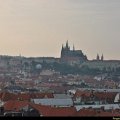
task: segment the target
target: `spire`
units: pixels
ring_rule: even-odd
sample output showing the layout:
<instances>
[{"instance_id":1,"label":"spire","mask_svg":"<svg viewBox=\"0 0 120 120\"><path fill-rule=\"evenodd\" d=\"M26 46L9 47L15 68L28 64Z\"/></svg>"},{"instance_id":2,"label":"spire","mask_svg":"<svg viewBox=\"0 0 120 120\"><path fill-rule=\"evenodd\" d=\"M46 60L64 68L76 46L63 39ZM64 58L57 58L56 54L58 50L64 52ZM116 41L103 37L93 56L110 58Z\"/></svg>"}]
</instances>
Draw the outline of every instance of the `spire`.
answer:
<instances>
[{"instance_id":1,"label":"spire","mask_svg":"<svg viewBox=\"0 0 120 120\"><path fill-rule=\"evenodd\" d=\"M73 43L73 51L75 51L75 48Z\"/></svg>"},{"instance_id":2,"label":"spire","mask_svg":"<svg viewBox=\"0 0 120 120\"><path fill-rule=\"evenodd\" d=\"M102 53L101 60L102 62L104 59L104 57Z\"/></svg>"},{"instance_id":3,"label":"spire","mask_svg":"<svg viewBox=\"0 0 120 120\"><path fill-rule=\"evenodd\" d=\"M64 48L62 43L61 55L61 58L63 56Z\"/></svg>"},{"instance_id":4,"label":"spire","mask_svg":"<svg viewBox=\"0 0 120 120\"><path fill-rule=\"evenodd\" d=\"M96 60L99 60L99 54L97 54Z\"/></svg>"},{"instance_id":5,"label":"spire","mask_svg":"<svg viewBox=\"0 0 120 120\"><path fill-rule=\"evenodd\" d=\"M68 39L66 43L66 48L68 48Z\"/></svg>"},{"instance_id":6,"label":"spire","mask_svg":"<svg viewBox=\"0 0 120 120\"><path fill-rule=\"evenodd\" d=\"M70 48L68 44L68 39L66 43L66 48L64 49L69 50L70 50Z\"/></svg>"},{"instance_id":7,"label":"spire","mask_svg":"<svg viewBox=\"0 0 120 120\"><path fill-rule=\"evenodd\" d=\"M63 43L62 46L62 51L64 47L63 48Z\"/></svg>"}]
</instances>

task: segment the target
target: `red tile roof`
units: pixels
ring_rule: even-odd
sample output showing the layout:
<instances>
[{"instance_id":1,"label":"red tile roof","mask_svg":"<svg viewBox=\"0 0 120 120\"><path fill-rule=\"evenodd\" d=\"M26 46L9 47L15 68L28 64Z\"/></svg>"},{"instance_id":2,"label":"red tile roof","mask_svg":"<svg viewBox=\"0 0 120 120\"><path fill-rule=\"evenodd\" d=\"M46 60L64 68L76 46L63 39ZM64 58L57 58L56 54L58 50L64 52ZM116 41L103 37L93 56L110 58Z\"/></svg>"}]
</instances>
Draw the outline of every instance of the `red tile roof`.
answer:
<instances>
[{"instance_id":1,"label":"red tile roof","mask_svg":"<svg viewBox=\"0 0 120 120\"><path fill-rule=\"evenodd\" d=\"M29 95L31 96L29 97L34 98L54 98L53 93L33 93Z\"/></svg>"},{"instance_id":2,"label":"red tile roof","mask_svg":"<svg viewBox=\"0 0 120 120\"><path fill-rule=\"evenodd\" d=\"M75 116L76 112L76 111L75 107L60 107L62 108L58 107L54 107L41 105L35 105L34 103L33 107L38 110L41 115L44 116Z\"/></svg>"},{"instance_id":3,"label":"red tile roof","mask_svg":"<svg viewBox=\"0 0 120 120\"><path fill-rule=\"evenodd\" d=\"M30 101L30 94L28 93L23 93L21 94L20 92L18 95L17 93L16 100L19 100Z\"/></svg>"},{"instance_id":4,"label":"red tile roof","mask_svg":"<svg viewBox=\"0 0 120 120\"><path fill-rule=\"evenodd\" d=\"M15 94L7 92L5 92L1 93L1 97L0 95L2 101L14 100L16 96Z\"/></svg>"},{"instance_id":5,"label":"red tile roof","mask_svg":"<svg viewBox=\"0 0 120 120\"><path fill-rule=\"evenodd\" d=\"M5 112L6 111L18 111L22 109L22 108L26 106L30 106L35 109L39 111L39 113L43 116L75 116L76 112L76 108L74 107L64 107L58 108L49 106L39 105L32 103L31 103L27 101L11 101L13 100L6 102L4 105Z\"/></svg>"},{"instance_id":6,"label":"red tile roof","mask_svg":"<svg viewBox=\"0 0 120 120\"><path fill-rule=\"evenodd\" d=\"M83 97L90 97L92 95L90 91L83 91L77 90L74 96L74 98L85 96Z\"/></svg>"},{"instance_id":7,"label":"red tile roof","mask_svg":"<svg viewBox=\"0 0 120 120\"><path fill-rule=\"evenodd\" d=\"M110 92L95 92L94 95L96 97L100 100L102 100L106 99L106 98L110 100L114 100L114 99L116 95L116 93Z\"/></svg>"},{"instance_id":8,"label":"red tile roof","mask_svg":"<svg viewBox=\"0 0 120 120\"><path fill-rule=\"evenodd\" d=\"M7 111L18 111L22 108L28 105L29 105L31 104L27 101L18 101L14 100L16 101L11 100L9 101L7 101L4 105L4 110Z\"/></svg>"},{"instance_id":9,"label":"red tile roof","mask_svg":"<svg viewBox=\"0 0 120 120\"><path fill-rule=\"evenodd\" d=\"M0 99L2 99L2 97L3 93L1 91L0 93Z\"/></svg>"},{"instance_id":10,"label":"red tile roof","mask_svg":"<svg viewBox=\"0 0 120 120\"><path fill-rule=\"evenodd\" d=\"M93 109L86 109L84 108L80 110L76 113L76 116L82 116L87 117L91 117L96 115L96 111Z\"/></svg>"},{"instance_id":11,"label":"red tile roof","mask_svg":"<svg viewBox=\"0 0 120 120\"><path fill-rule=\"evenodd\" d=\"M28 93L20 93L16 94L7 92L4 92L0 93L0 99L3 101L16 100L30 101L31 98L54 98L53 94L51 93L30 93L32 94Z\"/></svg>"},{"instance_id":12,"label":"red tile roof","mask_svg":"<svg viewBox=\"0 0 120 120\"><path fill-rule=\"evenodd\" d=\"M103 117L111 117L116 116L120 117L120 113L115 113L104 111L99 112L101 113L96 114L96 116Z\"/></svg>"},{"instance_id":13,"label":"red tile roof","mask_svg":"<svg viewBox=\"0 0 120 120\"><path fill-rule=\"evenodd\" d=\"M30 95L27 93L20 94L22 93L17 94L6 92L4 92L0 94L0 96L1 100L5 101L14 100L28 100L29 102L30 98Z\"/></svg>"},{"instance_id":14,"label":"red tile roof","mask_svg":"<svg viewBox=\"0 0 120 120\"><path fill-rule=\"evenodd\" d=\"M4 105L5 112L6 111L20 111L23 107L30 106L38 111L39 111L40 115L43 116L79 116L83 117L81 116L90 117L95 116L99 117L98 116L102 117L107 116L109 117L114 116L120 116L120 110L116 110L106 111L104 109L100 109L99 112L95 109L91 108L84 108L78 111L77 112L75 107L53 107L55 106L51 107L52 106L39 105L32 103L31 103L27 101L20 101L14 100L16 101L11 100L9 101L7 101Z\"/></svg>"}]
</instances>

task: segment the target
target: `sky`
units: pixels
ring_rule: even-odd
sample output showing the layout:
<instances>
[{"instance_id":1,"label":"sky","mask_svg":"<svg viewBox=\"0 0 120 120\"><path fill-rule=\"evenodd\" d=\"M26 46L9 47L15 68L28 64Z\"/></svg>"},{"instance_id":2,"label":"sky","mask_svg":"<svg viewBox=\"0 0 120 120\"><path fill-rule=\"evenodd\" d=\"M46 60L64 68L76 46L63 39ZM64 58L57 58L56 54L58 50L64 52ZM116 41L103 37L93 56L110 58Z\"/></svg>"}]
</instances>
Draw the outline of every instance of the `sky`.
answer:
<instances>
[{"instance_id":1,"label":"sky","mask_svg":"<svg viewBox=\"0 0 120 120\"><path fill-rule=\"evenodd\" d=\"M71 50L74 43L75 49L79 49L83 51L83 53L87 55L88 59L95 59L98 52L100 56L103 54L105 59L120 59L120 53L119 55L120 47L120 0L0 0L0 55L10 55L15 56L20 54L27 57L33 56L34 57L60 57L60 51L63 43L64 45L68 39Z\"/></svg>"}]
</instances>

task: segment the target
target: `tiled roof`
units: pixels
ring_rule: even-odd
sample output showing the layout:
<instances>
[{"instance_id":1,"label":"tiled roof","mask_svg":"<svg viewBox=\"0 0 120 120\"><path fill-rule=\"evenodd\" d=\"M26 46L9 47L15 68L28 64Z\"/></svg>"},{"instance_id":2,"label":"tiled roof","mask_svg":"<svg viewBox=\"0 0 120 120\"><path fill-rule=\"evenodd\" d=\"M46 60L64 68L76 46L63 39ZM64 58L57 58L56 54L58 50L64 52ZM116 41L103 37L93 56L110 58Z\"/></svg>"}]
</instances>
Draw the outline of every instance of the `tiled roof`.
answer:
<instances>
[{"instance_id":1,"label":"tiled roof","mask_svg":"<svg viewBox=\"0 0 120 120\"><path fill-rule=\"evenodd\" d=\"M1 97L2 102L3 101L14 100L16 96L15 94L7 92L0 93L2 94Z\"/></svg>"},{"instance_id":2,"label":"tiled roof","mask_svg":"<svg viewBox=\"0 0 120 120\"><path fill-rule=\"evenodd\" d=\"M110 100L114 100L114 99L116 95L116 93L114 92L97 92L93 94L95 95L94 96L101 100L103 99L107 99L106 98Z\"/></svg>"},{"instance_id":3,"label":"tiled roof","mask_svg":"<svg viewBox=\"0 0 120 120\"><path fill-rule=\"evenodd\" d=\"M33 107L38 110L41 115L44 116L75 116L76 112L76 111L75 107L53 107L41 105L35 105L34 103Z\"/></svg>"},{"instance_id":4,"label":"tiled roof","mask_svg":"<svg viewBox=\"0 0 120 120\"><path fill-rule=\"evenodd\" d=\"M4 101L15 100L25 100L30 101L31 98L54 98L53 94L51 93L30 93L32 94L28 93L20 93L16 94L7 92L3 92L1 93L0 94L0 99Z\"/></svg>"},{"instance_id":5,"label":"tiled roof","mask_svg":"<svg viewBox=\"0 0 120 120\"><path fill-rule=\"evenodd\" d=\"M16 101L11 100L9 101L7 101L4 105L5 112L6 111L18 111L22 108L30 104L28 101L18 101L14 100Z\"/></svg>"},{"instance_id":6,"label":"tiled roof","mask_svg":"<svg viewBox=\"0 0 120 120\"><path fill-rule=\"evenodd\" d=\"M89 91L83 91L77 90L74 96L74 98L85 96L83 97L90 97L91 96L91 92Z\"/></svg>"},{"instance_id":7,"label":"tiled roof","mask_svg":"<svg viewBox=\"0 0 120 120\"><path fill-rule=\"evenodd\" d=\"M96 114L96 116L105 117L111 117L116 116L120 117L120 113L116 113L118 112L114 113L111 111L112 112L105 111L101 111L101 112Z\"/></svg>"},{"instance_id":8,"label":"tiled roof","mask_svg":"<svg viewBox=\"0 0 120 120\"><path fill-rule=\"evenodd\" d=\"M8 97L6 103L5 102L4 107L5 111L18 111L24 107L27 106L31 105L29 106L34 106L35 108L35 109L39 110L42 115L45 116L73 116L76 110L74 106L74 109L73 107L65 108L54 108L49 106L35 105L34 104L27 101L10 100L8 100L8 99L11 94L7 93L7 94L5 92L5 95L8 95ZM19 99L21 97L25 99L23 100L27 99L26 96L26 94L19 94L13 99L16 99L19 95ZM39 98L40 96L41 98L41 94L37 94ZM42 96L43 98L45 94L42 94ZM33 96L31 97L37 97L35 96L37 95ZM15 95L13 94L12 94L13 96Z\"/></svg>"},{"instance_id":9,"label":"tiled roof","mask_svg":"<svg viewBox=\"0 0 120 120\"><path fill-rule=\"evenodd\" d=\"M86 109L84 108L80 110L76 113L76 116L83 116L87 117L94 116L96 115L96 111L95 110L91 108L92 109Z\"/></svg>"},{"instance_id":10,"label":"tiled roof","mask_svg":"<svg viewBox=\"0 0 120 120\"><path fill-rule=\"evenodd\" d=\"M16 94L7 92L3 92L3 94L2 92L0 96L1 100L5 101L14 100L30 100L30 95L27 93L20 94L22 93Z\"/></svg>"},{"instance_id":11,"label":"tiled roof","mask_svg":"<svg viewBox=\"0 0 120 120\"><path fill-rule=\"evenodd\" d=\"M5 112L6 111L19 111L24 108L27 107L32 107L32 108L37 110L41 116L81 116L81 117L83 116L88 117L95 116L99 117L100 115L100 117L109 116L107 117L112 116L120 116L120 109L114 110L105 111L105 110L101 108L100 110L99 108L99 112L97 109L89 108L82 108L81 110L77 111L75 107L57 107L51 106L39 105L32 103L31 103L27 101L20 101L14 100L16 101L11 100L9 101L7 101L4 105Z\"/></svg>"},{"instance_id":12,"label":"tiled roof","mask_svg":"<svg viewBox=\"0 0 120 120\"><path fill-rule=\"evenodd\" d=\"M30 94L28 93L24 93L22 94L17 94L16 99L17 100L24 100L29 101L30 99Z\"/></svg>"},{"instance_id":13,"label":"tiled roof","mask_svg":"<svg viewBox=\"0 0 120 120\"><path fill-rule=\"evenodd\" d=\"M0 99L2 99L2 97L3 93L1 91L0 93Z\"/></svg>"},{"instance_id":14,"label":"tiled roof","mask_svg":"<svg viewBox=\"0 0 120 120\"><path fill-rule=\"evenodd\" d=\"M33 93L29 95L31 96L29 97L34 98L54 98L53 93Z\"/></svg>"}]
</instances>

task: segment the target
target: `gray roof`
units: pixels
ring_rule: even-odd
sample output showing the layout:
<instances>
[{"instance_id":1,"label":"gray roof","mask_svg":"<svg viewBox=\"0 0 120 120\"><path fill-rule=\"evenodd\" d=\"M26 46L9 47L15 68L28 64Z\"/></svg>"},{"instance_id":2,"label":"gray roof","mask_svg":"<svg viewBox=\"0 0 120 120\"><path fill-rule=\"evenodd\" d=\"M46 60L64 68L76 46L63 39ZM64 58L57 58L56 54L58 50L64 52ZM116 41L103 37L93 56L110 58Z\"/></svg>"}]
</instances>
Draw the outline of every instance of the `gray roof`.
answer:
<instances>
[{"instance_id":1,"label":"gray roof","mask_svg":"<svg viewBox=\"0 0 120 120\"><path fill-rule=\"evenodd\" d=\"M55 106L73 106L73 102L71 98L67 99L60 99L50 98L48 99L32 99L32 101L36 104L48 105Z\"/></svg>"},{"instance_id":2,"label":"gray roof","mask_svg":"<svg viewBox=\"0 0 120 120\"><path fill-rule=\"evenodd\" d=\"M106 92L104 91L109 92L120 92L120 89L104 89L92 88L79 88L79 90L92 90L102 92Z\"/></svg>"},{"instance_id":3,"label":"gray roof","mask_svg":"<svg viewBox=\"0 0 120 120\"><path fill-rule=\"evenodd\" d=\"M22 90L24 89L20 86L15 86L17 85L13 86L8 86L4 89L11 90Z\"/></svg>"},{"instance_id":4,"label":"gray roof","mask_svg":"<svg viewBox=\"0 0 120 120\"><path fill-rule=\"evenodd\" d=\"M119 109L119 107L120 109L119 104L103 104L101 105L76 105L75 107L77 111L78 111L83 108L90 108L88 107L95 108L99 108L104 107L105 110L114 109Z\"/></svg>"}]
</instances>

